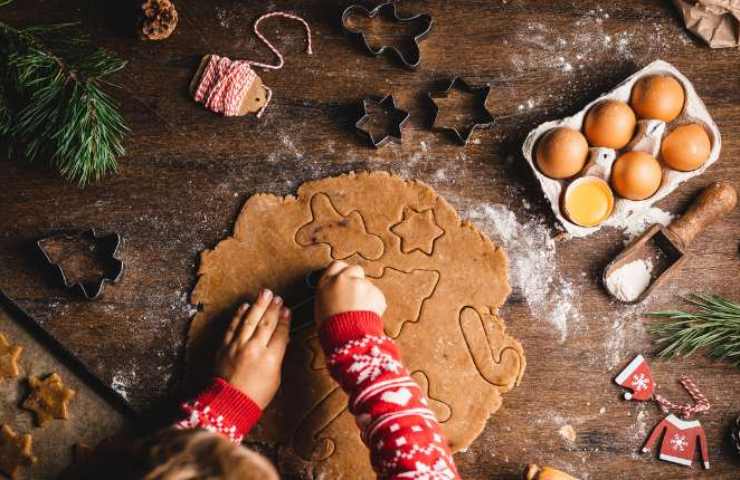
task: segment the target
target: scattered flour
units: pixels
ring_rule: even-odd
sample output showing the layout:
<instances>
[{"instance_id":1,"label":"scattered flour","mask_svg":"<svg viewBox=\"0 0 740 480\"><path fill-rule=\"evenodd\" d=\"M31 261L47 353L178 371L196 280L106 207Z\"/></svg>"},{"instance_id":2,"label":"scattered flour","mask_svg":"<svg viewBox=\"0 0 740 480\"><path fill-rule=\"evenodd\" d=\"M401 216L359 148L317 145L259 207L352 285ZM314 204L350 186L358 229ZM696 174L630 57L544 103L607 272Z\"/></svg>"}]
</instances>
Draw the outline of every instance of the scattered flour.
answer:
<instances>
[{"instance_id":1,"label":"scattered flour","mask_svg":"<svg viewBox=\"0 0 740 480\"><path fill-rule=\"evenodd\" d=\"M647 402L639 402L638 410L635 423L632 429L632 437L636 445L642 445L645 441L647 439L649 426L648 422L649 418ZM645 457L640 454L640 450L636 448L632 454L632 459L640 459Z\"/></svg>"},{"instance_id":2,"label":"scattered flour","mask_svg":"<svg viewBox=\"0 0 740 480\"><path fill-rule=\"evenodd\" d=\"M678 22L632 22L626 26L618 21L603 7L599 6L584 11L576 17L570 26L562 29L553 27L539 21L530 21L517 27L511 38L504 38L503 43L519 46L510 57L510 61L515 71L520 72L547 68L569 78L569 82L580 83L584 80L581 74L585 67L589 67L619 60L629 60L639 63L656 58L672 48L690 43L690 39Z\"/></svg>"},{"instance_id":3,"label":"scattered flour","mask_svg":"<svg viewBox=\"0 0 740 480\"><path fill-rule=\"evenodd\" d=\"M606 338L604 344L605 365L606 370L611 370L623 363L628 355L634 353L635 345L641 344L646 335L644 324L640 320L641 315L645 310L645 304L635 305L625 305L621 304L615 306L613 311L610 315L612 323L606 334Z\"/></svg>"},{"instance_id":4,"label":"scattered flour","mask_svg":"<svg viewBox=\"0 0 740 480\"><path fill-rule=\"evenodd\" d=\"M617 269L606 278L606 285L608 290L617 298L623 301L632 301L637 299L645 290L650 285L653 265L650 260L639 259L624 265Z\"/></svg>"},{"instance_id":5,"label":"scattered flour","mask_svg":"<svg viewBox=\"0 0 740 480\"><path fill-rule=\"evenodd\" d=\"M665 226L669 224L675 216L669 212L664 211L656 207L651 207L635 213L626 218L619 224L615 227L622 229L627 237L625 243L629 242L640 235L654 224L661 224Z\"/></svg>"},{"instance_id":6,"label":"scattered flour","mask_svg":"<svg viewBox=\"0 0 740 480\"><path fill-rule=\"evenodd\" d=\"M581 315L573 301L577 296L573 284L562 276L558 268L555 241L551 238L549 230L541 220L530 220L521 224L512 211L499 204L482 204L469 209L462 214L504 247L511 262L510 272L512 285L526 302L534 317L545 319L559 334L561 343L565 341L569 332L569 326L579 322Z\"/></svg>"},{"instance_id":7,"label":"scattered flour","mask_svg":"<svg viewBox=\"0 0 740 480\"><path fill-rule=\"evenodd\" d=\"M129 401L129 394L128 390L135 384L136 380L136 372L132 370L131 372L127 372L119 371L114 374L112 378L111 387L113 390L126 400Z\"/></svg>"}]
</instances>

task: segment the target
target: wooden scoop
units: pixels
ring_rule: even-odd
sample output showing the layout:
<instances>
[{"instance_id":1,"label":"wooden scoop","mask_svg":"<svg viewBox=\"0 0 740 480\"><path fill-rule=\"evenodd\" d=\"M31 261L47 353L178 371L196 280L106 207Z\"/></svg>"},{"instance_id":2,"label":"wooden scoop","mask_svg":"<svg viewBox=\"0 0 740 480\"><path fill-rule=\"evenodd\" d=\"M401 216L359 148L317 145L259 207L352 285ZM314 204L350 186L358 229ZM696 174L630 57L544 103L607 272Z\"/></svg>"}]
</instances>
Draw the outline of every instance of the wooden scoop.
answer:
<instances>
[{"instance_id":1,"label":"wooden scoop","mask_svg":"<svg viewBox=\"0 0 740 480\"><path fill-rule=\"evenodd\" d=\"M678 218L666 227L656 224L651 227L608 264L603 273L603 284L612 296L626 303L639 303L649 296L654 289L663 283L674 273L678 271L687 257L687 248L696 236L712 223L734 209L737 201L737 192L728 182L713 182L702 191L682 217ZM650 283L636 299L628 301L619 298L607 287L607 278L619 268L639 259L650 259L654 265Z\"/></svg>"}]
</instances>

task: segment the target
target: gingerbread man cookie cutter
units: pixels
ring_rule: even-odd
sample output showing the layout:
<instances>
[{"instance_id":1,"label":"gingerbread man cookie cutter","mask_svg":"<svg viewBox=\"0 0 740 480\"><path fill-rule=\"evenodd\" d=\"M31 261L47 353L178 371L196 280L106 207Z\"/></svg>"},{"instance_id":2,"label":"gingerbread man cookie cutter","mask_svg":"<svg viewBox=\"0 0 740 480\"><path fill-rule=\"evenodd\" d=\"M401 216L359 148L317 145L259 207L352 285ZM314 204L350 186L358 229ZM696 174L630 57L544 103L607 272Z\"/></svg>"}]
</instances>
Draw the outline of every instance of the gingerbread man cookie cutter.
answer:
<instances>
[{"instance_id":1,"label":"gingerbread man cookie cutter","mask_svg":"<svg viewBox=\"0 0 740 480\"><path fill-rule=\"evenodd\" d=\"M418 14L407 17L403 17L398 14L395 2L386 2L370 10L361 5L351 5L343 11L341 19L342 26L347 33L360 39L369 53L376 57L382 55L386 52L391 52L408 68L414 69L420 65L421 57L420 42L426 38L430 32L434 21L429 14ZM350 26L350 18L359 15L371 20L375 18L389 18L398 24L421 21L425 24L419 33L413 36L414 52L409 56L402 50L394 46L385 45L373 46L367 34Z\"/></svg>"}]
</instances>

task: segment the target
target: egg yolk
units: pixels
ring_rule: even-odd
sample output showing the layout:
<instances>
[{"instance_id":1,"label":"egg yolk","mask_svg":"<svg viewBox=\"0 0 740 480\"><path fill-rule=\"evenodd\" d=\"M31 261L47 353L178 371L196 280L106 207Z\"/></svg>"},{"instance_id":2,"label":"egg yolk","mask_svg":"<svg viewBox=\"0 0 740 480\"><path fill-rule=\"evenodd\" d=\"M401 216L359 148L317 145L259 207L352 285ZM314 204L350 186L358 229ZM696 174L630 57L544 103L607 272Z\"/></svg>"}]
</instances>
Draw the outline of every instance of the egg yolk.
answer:
<instances>
[{"instance_id":1,"label":"egg yolk","mask_svg":"<svg viewBox=\"0 0 740 480\"><path fill-rule=\"evenodd\" d=\"M567 188L565 198L565 211L569 219L580 226L591 227L598 225L608 218L612 211L614 200L612 192L610 188L606 182L598 178L583 178L574 182Z\"/></svg>"}]
</instances>

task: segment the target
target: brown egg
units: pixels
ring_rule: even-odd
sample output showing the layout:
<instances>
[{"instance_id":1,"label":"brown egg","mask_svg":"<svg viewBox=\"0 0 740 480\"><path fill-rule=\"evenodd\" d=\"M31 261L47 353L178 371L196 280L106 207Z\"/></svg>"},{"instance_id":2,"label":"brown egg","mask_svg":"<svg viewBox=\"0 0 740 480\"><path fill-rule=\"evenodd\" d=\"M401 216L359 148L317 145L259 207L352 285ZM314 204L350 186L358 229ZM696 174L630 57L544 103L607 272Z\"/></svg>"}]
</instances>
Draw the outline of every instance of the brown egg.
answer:
<instances>
[{"instance_id":1,"label":"brown egg","mask_svg":"<svg viewBox=\"0 0 740 480\"><path fill-rule=\"evenodd\" d=\"M562 179L572 177L582 170L587 160L589 147L585 138L579 131L565 127L559 127L549 131L538 141L536 153L536 163L540 171L547 176L556 179Z\"/></svg>"},{"instance_id":2,"label":"brown egg","mask_svg":"<svg viewBox=\"0 0 740 480\"><path fill-rule=\"evenodd\" d=\"M658 161L650 154L636 151L632 151L624 154L617 159L612 169L611 180L612 186L619 196L632 200L644 200L653 195L659 189L662 179L662 169Z\"/></svg>"},{"instance_id":3,"label":"brown egg","mask_svg":"<svg viewBox=\"0 0 740 480\"><path fill-rule=\"evenodd\" d=\"M589 143L593 146L620 149L627 145L634 135L636 120L635 114L629 106L624 102L613 100L608 100L596 104L588 111L584 124L584 131Z\"/></svg>"},{"instance_id":4,"label":"brown egg","mask_svg":"<svg viewBox=\"0 0 740 480\"><path fill-rule=\"evenodd\" d=\"M685 93L681 84L674 77L666 75L650 75L642 78L635 83L632 90L630 104L640 119L656 119L669 122L675 119L683 109L685 98Z\"/></svg>"},{"instance_id":5,"label":"brown egg","mask_svg":"<svg viewBox=\"0 0 740 480\"><path fill-rule=\"evenodd\" d=\"M664 138L661 148L662 160L670 168L681 171L691 171L697 169L707 161L711 152L711 141L704 127L696 123L679 126Z\"/></svg>"}]
</instances>

